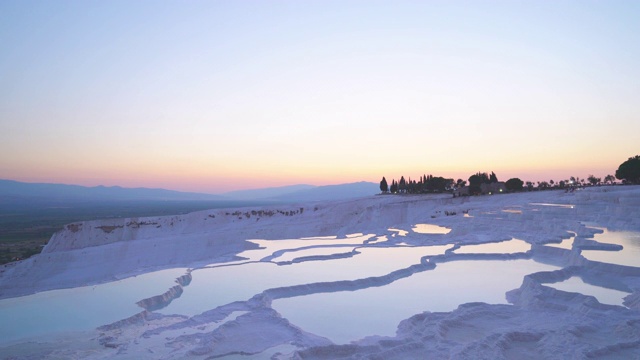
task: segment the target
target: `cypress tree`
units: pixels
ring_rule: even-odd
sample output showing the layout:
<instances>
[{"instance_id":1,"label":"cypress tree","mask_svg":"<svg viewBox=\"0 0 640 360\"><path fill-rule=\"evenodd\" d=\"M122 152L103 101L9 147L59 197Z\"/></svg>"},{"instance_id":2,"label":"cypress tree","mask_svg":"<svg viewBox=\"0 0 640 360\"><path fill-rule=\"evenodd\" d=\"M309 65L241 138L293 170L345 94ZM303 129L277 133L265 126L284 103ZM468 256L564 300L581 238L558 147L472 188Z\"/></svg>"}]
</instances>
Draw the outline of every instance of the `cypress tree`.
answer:
<instances>
[{"instance_id":1,"label":"cypress tree","mask_svg":"<svg viewBox=\"0 0 640 360\"><path fill-rule=\"evenodd\" d=\"M388 185L386 180L385 177L383 177L380 183L380 190L384 193L388 192Z\"/></svg>"}]
</instances>

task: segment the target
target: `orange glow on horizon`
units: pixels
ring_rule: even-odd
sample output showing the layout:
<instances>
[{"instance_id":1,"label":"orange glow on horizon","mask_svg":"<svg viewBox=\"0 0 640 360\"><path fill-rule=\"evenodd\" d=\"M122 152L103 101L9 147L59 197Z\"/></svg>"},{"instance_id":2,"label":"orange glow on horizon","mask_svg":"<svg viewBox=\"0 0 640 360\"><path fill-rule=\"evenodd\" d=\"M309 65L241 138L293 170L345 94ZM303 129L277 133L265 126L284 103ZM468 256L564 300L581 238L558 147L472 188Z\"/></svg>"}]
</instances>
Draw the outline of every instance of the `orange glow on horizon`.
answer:
<instances>
[{"instance_id":1,"label":"orange glow on horizon","mask_svg":"<svg viewBox=\"0 0 640 360\"><path fill-rule=\"evenodd\" d=\"M524 171L488 168L470 171L444 172L433 172L409 169L405 171L371 170L363 173L363 177L355 173L311 173L295 174L290 171L268 175L243 173L239 174L203 174L195 171L196 174L186 172L178 173L172 171L164 173L158 171L148 174L140 172L136 173L127 173L119 172L111 173L107 171L75 173L74 176L62 175L23 174L9 179L26 182L59 183L88 186L109 186L161 188L179 191L208 193L215 194L238 190L285 186L299 184L306 184L320 186L366 181L377 183L384 176L389 182L394 179L398 180L402 176L417 180L423 175L442 176L448 178L467 180L471 175L479 171L489 173L493 170L501 181L505 181L513 177L517 177L524 181L548 181L552 179L556 182L567 179L571 176L585 178L591 174L602 178L609 174L614 174L616 170L596 169L583 169Z\"/></svg>"}]
</instances>

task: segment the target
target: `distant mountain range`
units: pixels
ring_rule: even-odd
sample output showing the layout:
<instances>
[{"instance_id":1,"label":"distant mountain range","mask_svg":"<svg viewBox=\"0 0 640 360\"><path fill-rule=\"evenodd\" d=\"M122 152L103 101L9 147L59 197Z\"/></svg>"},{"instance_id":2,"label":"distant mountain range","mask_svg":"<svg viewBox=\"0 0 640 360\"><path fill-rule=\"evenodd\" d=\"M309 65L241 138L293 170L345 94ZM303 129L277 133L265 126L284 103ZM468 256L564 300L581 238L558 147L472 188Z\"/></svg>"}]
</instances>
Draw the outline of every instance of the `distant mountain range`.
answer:
<instances>
[{"instance_id":1,"label":"distant mountain range","mask_svg":"<svg viewBox=\"0 0 640 360\"><path fill-rule=\"evenodd\" d=\"M306 184L260 189L235 191L222 194L224 196L236 200L270 200L286 202L315 201L335 200L370 196L379 192L379 185L371 182L357 182L344 184L322 186L304 185Z\"/></svg>"},{"instance_id":2,"label":"distant mountain range","mask_svg":"<svg viewBox=\"0 0 640 360\"><path fill-rule=\"evenodd\" d=\"M76 185L41 183L28 183L9 180L0 180L0 199L14 199L18 198L30 200L67 201L98 201L102 200L109 201L132 200L180 200L184 201L195 200L224 200L224 197L217 195L183 192L162 189L140 188L125 188L118 186L108 187L104 186L88 187Z\"/></svg>"},{"instance_id":3,"label":"distant mountain range","mask_svg":"<svg viewBox=\"0 0 640 360\"><path fill-rule=\"evenodd\" d=\"M240 200L248 200L265 199L276 198L301 191L305 191L316 188L316 186L303 184L293 185L286 186L255 189L234 191L225 193L221 195L230 198Z\"/></svg>"},{"instance_id":4,"label":"distant mountain range","mask_svg":"<svg viewBox=\"0 0 640 360\"><path fill-rule=\"evenodd\" d=\"M163 189L110 187L103 186L89 187L74 185L39 183L28 183L9 180L0 180L0 202L14 203L19 202L37 202L41 201L54 202L107 201L164 201L191 201L204 200L211 201L242 200L265 200L283 202L319 201L343 199L370 196L379 192L378 184L370 182L361 182L346 184L324 186L302 185L296 185L259 189L234 191L218 195L175 191Z\"/></svg>"},{"instance_id":5,"label":"distant mountain range","mask_svg":"<svg viewBox=\"0 0 640 360\"><path fill-rule=\"evenodd\" d=\"M334 200L354 198L365 197L374 195L380 192L379 184L362 181L364 182L349 183L336 185L318 186L306 189L302 189L272 197L269 199L284 201L295 201L299 202L306 201L315 201Z\"/></svg>"}]
</instances>

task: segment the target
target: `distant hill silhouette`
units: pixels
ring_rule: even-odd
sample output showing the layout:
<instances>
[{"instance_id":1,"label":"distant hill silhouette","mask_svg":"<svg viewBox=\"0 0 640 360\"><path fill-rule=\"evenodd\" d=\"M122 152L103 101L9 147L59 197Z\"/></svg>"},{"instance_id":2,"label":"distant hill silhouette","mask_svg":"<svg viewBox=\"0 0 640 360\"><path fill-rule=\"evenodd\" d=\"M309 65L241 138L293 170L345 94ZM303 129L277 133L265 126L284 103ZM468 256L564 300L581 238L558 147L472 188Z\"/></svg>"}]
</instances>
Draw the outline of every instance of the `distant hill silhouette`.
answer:
<instances>
[{"instance_id":1,"label":"distant hill silhouette","mask_svg":"<svg viewBox=\"0 0 640 360\"><path fill-rule=\"evenodd\" d=\"M289 194L310 189L317 188L313 185L300 184L296 185L284 186L257 189L241 190L229 192L222 194L225 197L237 200L246 200L267 199L277 197L285 196Z\"/></svg>"},{"instance_id":2,"label":"distant hill silhouette","mask_svg":"<svg viewBox=\"0 0 640 360\"><path fill-rule=\"evenodd\" d=\"M317 201L334 200L354 198L365 197L374 195L380 192L378 184L371 182L363 182L334 185L321 186L305 189L274 197L270 199L290 202L293 201L299 202L308 201Z\"/></svg>"},{"instance_id":3,"label":"distant hill silhouette","mask_svg":"<svg viewBox=\"0 0 640 360\"><path fill-rule=\"evenodd\" d=\"M118 186L108 187L104 186L88 187L76 185L41 183L28 183L9 180L0 180L0 200L4 205L36 203L64 203L126 201L261 201L293 202L335 200L369 196L379 193L378 184L370 182L361 182L345 184L322 186L316 186L303 184L287 186L257 189L234 191L218 195L147 188L126 188Z\"/></svg>"},{"instance_id":4,"label":"distant hill silhouette","mask_svg":"<svg viewBox=\"0 0 640 360\"><path fill-rule=\"evenodd\" d=\"M147 200L170 200L174 201L213 200L226 200L224 196L217 195L175 191L162 189L138 188L125 188L117 186L108 187L104 186L88 187L76 185L55 184L43 183L28 183L9 180L0 180L0 201L57 202L55 201L70 202L95 201L117 201L126 200L130 201Z\"/></svg>"}]
</instances>

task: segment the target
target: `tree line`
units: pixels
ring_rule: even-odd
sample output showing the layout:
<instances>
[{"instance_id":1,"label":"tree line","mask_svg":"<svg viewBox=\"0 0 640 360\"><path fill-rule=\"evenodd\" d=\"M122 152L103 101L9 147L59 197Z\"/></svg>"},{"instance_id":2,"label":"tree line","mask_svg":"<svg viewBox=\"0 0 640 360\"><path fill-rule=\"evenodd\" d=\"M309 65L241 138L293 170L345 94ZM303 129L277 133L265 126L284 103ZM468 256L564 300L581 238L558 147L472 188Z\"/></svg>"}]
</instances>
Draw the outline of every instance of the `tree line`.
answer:
<instances>
[{"instance_id":1,"label":"tree line","mask_svg":"<svg viewBox=\"0 0 640 360\"><path fill-rule=\"evenodd\" d=\"M384 176L380 182L380 190L384 193L418 194L421 193L440 193L447 192L467 186L467 181L460 179L455 180L451 178L445 178L440 176L424 175L417 180L405 180L405 176L401 176L399 181L393 179L390 186ZM498 179L495 173L479 172L468 177L469 188L471 193L480 193L480 188L482 184L498 183ZM517 190L518 179L510 179L508 183L514 185L513 190Z\"/></svg>"},{"instance_id":2,"label":"tree line","mask_svg":"<svg viewBox=\"0 0 640 360\"><path fill-rule=\"evenodd\" d=\"M380 183L380 190L384 193L416 194L425 193L437 193L450 192L466 186L468 182L461 179L455 181L451 178L429 175L423 175L417 180L406 179L403 175L397 182L394 178L389 185L384 175ZM518 178L510 178L504 184L506 190L510 192L555 189L570 189L589 185L593 186L603 184L602 179L590 174L586 179L572 176L568 179L561 180L557 182L552 179L548 181L540 181L536 183L529 181L525 182ZM631 157L620 165L614 175L607 175L604 179L604 184L616 184L616 179L621 180L623 184L640 184L640 155ZM490 184L499 182L493 170L490 174L485 172L477 172L468 178L469 189L468 194L472 195L481 193L481 184Z\"/></svg>"},{"instance_id":3,"label":"tree line","mask_svg":"<svg viewBox=\"0 0 640 360\"><path fill-rule=\"evenodd\" d=\"M444 192L452 189L454 183L453 179L450 179L442 177L435 177L432 175L422 175L419 180L411 180L411 178L405 180L404 176L401 176L399 181L392 180L391 185L388 184L386 179L384 176L380 183L380 188L382 192L415 194L422 193L433 193Z\"/></svg>"}]
</instances>

